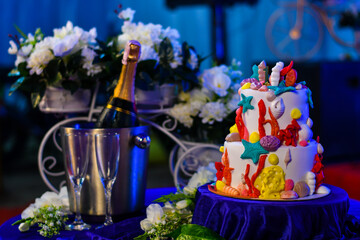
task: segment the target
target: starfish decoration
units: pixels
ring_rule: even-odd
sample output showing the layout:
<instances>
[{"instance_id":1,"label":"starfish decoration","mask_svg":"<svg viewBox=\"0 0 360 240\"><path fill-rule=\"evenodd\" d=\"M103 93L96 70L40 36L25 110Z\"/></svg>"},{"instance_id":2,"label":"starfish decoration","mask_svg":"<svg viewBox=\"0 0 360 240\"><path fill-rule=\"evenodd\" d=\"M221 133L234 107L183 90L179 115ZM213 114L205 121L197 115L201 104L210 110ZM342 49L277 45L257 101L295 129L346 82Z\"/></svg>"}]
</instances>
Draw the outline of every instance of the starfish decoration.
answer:
<instances>
[{"instance_id":1,"label":"starfish decoration","mask_svg":"<svg viewBox=\"0 0 360 240\"><path fill-rule=\"evenodd\" d=\"M242 145L243 143L245 149L242 155L241 156L242 159L252 159L253 163L256 164L259 160L260 155L269 153L268 151L263 148L260 144L260 141L253 143L247 142L247 141L243 139L242 141Z\"/></svg>"},{"instance_id":2,"label":"starfish decoration","mask_svg":"<svg viewBox=\"0 0 360 240\"><path fill-rule=\"evenodd\" d=\"M241 96L242 100L238 103L238 106L243 106L243 111L241 112L245 113L248 109L254 109L254 107L250 104L252 103L250 103L253 97L253 96L246 97L244 94L241 94Z\"/></svg>"},{"instance_id":3,"label":"starfish decoration","mask_svg":"<svg viewBox=\"0 0 360 240\"><path fill-rule=\"evenodd\" d=\"M277 96L285 92L291 91L295 91L296 90L295 87L291 86L287 87L285 85L285 81L283 81L277 86L268 86L268 88L274 90L275 95Z\"/></svg>"}]
</instances>

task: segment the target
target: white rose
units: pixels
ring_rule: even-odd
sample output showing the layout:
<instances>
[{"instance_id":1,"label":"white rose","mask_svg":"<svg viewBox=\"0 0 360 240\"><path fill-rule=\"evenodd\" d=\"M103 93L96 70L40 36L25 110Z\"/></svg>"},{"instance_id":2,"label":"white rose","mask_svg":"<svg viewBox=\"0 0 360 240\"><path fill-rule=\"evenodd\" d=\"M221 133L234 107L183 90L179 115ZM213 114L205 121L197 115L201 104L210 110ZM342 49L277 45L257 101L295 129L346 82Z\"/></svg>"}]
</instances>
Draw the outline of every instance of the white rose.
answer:
<instances>
[{"instance_id":1,"label":"white rose","mask_svg":"<svg viewBox=\"0 0 360 240\"><path fill-rule=\"evenodd\" d=\"M73 25L71 21L67 21L66 26L61 27L63 28L55 29L53 30L54 36L54 37L59 38L63 38L71 33L72 33L73 29Z\"/></svg>"},{"instance_id":2,"label":"white rose","mask_svg":"<svg viewBox=\"0 0 360 240\"><path fill-rule=\"evenodd\" d=\"M59 57L63 57L70 54L70 53L78 43L79 41L79 36L78 36L74 34L66 36L63 39L59 40L58 39L53 47L53 51L54 55Z\"/></svg>"},{"instance_id":3,"label":"white rose","mask_svg":"<svg viewBox=\"0 0 360 240\"><path fill-rule=\"evenodd\" d=\"M47 37L42 40L44 41L39 42L36 44L33 52L29 57L27 60L27 67L30 68L30 73L32 76L35 72L39 76L48 63L48 62L54 58L54 56L50 50L53 46L55 41L55 39L51 37Z\"/></svg>"},{"instance_id":4,"label":"white rose","mask_svg":"<svg viewBox=\"0 0 360 240\"><path fill-rule=\"evenodd\" d=\"M227 91L231 84L231 80L229 76L224 73L224 67L220 66L218 67L214 67L210 69L204 70L203 74L201 76L203 83L204 87L210 90L215 92L218 96L222 97L226 95Z\"/></svg>"},{"instance_id":5,"label":"white rose","mask_svg":"<svg viewBox=\"0 0 360 240\"><path fill-rule=\"evenodd\" d=\"M126 9L121 11L118 15L119 18L125 20L125 21L129 21L132 22L135 12L135 10L130 9L132 8L128 8Z\"/></svg>"},{"instance_id":6,"label":"white rose","mask_svg":"<svg viewBox=\"0 0 360 240\"><path fill-rule=\"evenodd\" d=\"M150 46L146 45L142 45L141 50L140 61L151 59L158 61L159 61L159 57L155 50Z\"/></svg>"},{"instance_id":7,"label":"white rose","mask_svg":"<svg viewBox=\"0 0 360 240\"><path fill-rule=\"evenodd\" d=\"M162 207L158 204L150 204L147 208L146 210L147 218L150 222L150 223L155 224L164 223L164 222L163 218L164 214Z\"/></svg>"},{"instance_id":8,"label":"white rose","mask_svg":"<svg viewBox=\"0 0 360 240\"><path fill-rule=\"evenodd\" d=\"M34 217L34 214L33 213L36 209L35 204L30 204L21 214L21 218L24 219L28 218L32 217L30 218Z\"/></svg>"}]
</instances>

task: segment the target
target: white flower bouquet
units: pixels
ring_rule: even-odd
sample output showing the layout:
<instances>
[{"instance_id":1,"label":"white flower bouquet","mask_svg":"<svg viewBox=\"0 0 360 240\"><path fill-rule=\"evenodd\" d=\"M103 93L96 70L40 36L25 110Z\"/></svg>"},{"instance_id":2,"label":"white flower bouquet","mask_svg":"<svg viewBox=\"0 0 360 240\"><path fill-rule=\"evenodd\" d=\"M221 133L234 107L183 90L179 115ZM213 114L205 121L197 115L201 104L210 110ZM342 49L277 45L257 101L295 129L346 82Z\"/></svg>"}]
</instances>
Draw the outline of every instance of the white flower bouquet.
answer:
<instances>
[{"instance_id":1,"label":"white flower bouquet","mask_svg":"<svg viewBox=\"0 0 360 240\"><path fill-rule=\"evenodd\" d=\"M166 195L154 201L158 203L156 203L149 205L146 210L146 218L140 222L141 229L144 231L144 234L134 239L138 240L143 239L166 239L169 237L173 239L198 239L197 237L204 239L223 239L209 229L198 225L190 224L191 222L195 205L195 196L197 189L202 185L214 181L216 178L216 171L214 163L211 163L207 166L201 166L198 170L190 179L188 185L183 189L173 194Z\"/></svg>"},{"instance_id":2,"label":"white flower bouquet","mask_svg":"<svg viewBox=\"0 0 360 240\"><path fill-rule=\"evenodd\" d=\"M79 27L74 26L69 20L66 25L61 28L53 30L53 35L45 37L39 28L34 34L24 34L17 26L16 28L22 37L20 38L16 35L11 35L10 46L8 53L16 56L15 67L9 74L18 78L11 88L10 93L18 89L30 92L33 106L37 106L43 96L45 91L48 86L60 87L69 90L73 93L79 88L90 88L94 86L95 82L95 76L102 71L101 65L97 64L94 60L97 55L95 51L97 47L96 42L97 33L94 27L90 31L86 31Z\"/></svg>"},{"instance_id":3,"label":"white flower bouquet","mask_svg":"<svg viewBox=\"0 0 360 240\"><path fill-rule=\"evenodd\" d=\"M240 67L241 63L234 60L230 66L221 65L210 68L203 71L199 78L201 86L193 89L188 92L181 92L179 96L180 103L170 109L169 114L177 120L180 124L177 130L186 140L211 142L216 143L223 140L226 136L220 136L221 131L212 131L221 127L232 127L235 116L235 110L237 109L239 100L238 91L240 84L240 78L242 74Z\"/></svg>"},{"instance_id":4,"label":"white flower bouquet","mask_svg":"<svg viewBox=\"0 0 360 240\"><path fill-rule=\"evenodd\" d=\"M101 43L101 51L99 54L103 57L99 60L107 67L107 74L113 75L113 79L117 80L119 72L111 72L115 62L117 65L116 69L121 69L121 54L119 54L124 48L126 43L130 40L138 40L141 44L141 55L137 67L135 79L135 86L142 90L153 90L157 87L165 83L174 83L180 86L182 85L186 89L197 84L197 74L201 60L194 49L185 42L181 44L179 32L175 29L169 27L165 28L159 24L137 22L133 22L135 11L129 8L118 12L118 17L124 21L121 27L121 34L113 37L107 42Z\"/></svg>"}]
</instances>

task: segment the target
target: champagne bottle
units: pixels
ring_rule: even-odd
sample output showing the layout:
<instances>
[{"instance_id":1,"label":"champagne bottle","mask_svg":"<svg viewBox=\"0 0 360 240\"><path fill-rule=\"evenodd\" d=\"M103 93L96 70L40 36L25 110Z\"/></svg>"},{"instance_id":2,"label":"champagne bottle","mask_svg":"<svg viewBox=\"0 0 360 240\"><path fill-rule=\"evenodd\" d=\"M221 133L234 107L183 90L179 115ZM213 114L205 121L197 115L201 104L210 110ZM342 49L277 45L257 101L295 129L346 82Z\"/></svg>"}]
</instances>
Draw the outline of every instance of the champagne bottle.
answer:
<instances>
[{"instance_id":1,"label":"champagne bottle","mask_svg":"<svg viewBox=\"0 0 360 240\"><path fill-rule=\"evenodd\" d=\"M113 94L110 98L107 104L102 111L100 115L96 124L96 127L101 128L121 128L134 127L139 125L135 103L134 84L134 79L136 70L137 62L140 56L140 50L141 46L139 42L134 40L130 40L126 45L122 61L123 66L122 67L121 73Z\"/></svg>"}]
</instances>

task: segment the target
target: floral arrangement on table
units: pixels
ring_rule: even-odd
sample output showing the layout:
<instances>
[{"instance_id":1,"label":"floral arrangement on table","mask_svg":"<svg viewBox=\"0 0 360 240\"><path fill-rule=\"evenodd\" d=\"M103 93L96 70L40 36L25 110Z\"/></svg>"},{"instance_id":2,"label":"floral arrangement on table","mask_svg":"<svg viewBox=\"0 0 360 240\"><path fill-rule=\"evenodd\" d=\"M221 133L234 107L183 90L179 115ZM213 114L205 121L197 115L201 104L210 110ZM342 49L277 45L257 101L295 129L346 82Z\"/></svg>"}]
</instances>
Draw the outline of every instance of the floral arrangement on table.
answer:
<instances>
[{"instance_id":1,"label":"floral arrangement on table","mask_svg":"<svg viewBox=\"0 0 360 240\"><path fill-rule=\"evenodd\" d=\"M54 192L45 192L41 197L36 199L34 203L29 205L29 207L24 210L21 215L21 219L11 225L19 225L18 229L22 232L28 231L30 227L31 227L37 224L40 228L38 231L41 236L46 237L51 237L59 234L59 231L63 229L68 218L67 216L70 212L69 211L69 201L67 189L66 187L62 187L58 195Z\"/></svg>"},{"instance_id":2,"label":"floral arrangement on table","mask_svg":"<svg viewBox=\"0 0 360 240\"><path fill-rule=\"evenodd\" d=\"M140 222L141 228L146 233L134 239L140 240L143 239L164 239L169 236L173 239L196 239L201 236L201 239L222 239L218 234L207 228L199 225L191 224L191 222L195 205L195 197L197 188L216 179L216 171L214 163L211 163L207 166L201 166L195 174L189 180L188 185L174 194L165 195L155 201L156 203L149 205L146 210L147 217ZM162 206L157 203L162 203Z\"/></svg>"},{"instance_id":3,"label":"floral arrangement on table","mask_svg":"<svg viewBox=\"0 0 360 240\"><path fill-rule=\"evenodd\" d=\"M235 116L234 112L238 107L239 98L238 93L240 86L242 72L240 70L241 63L234 59L230 66L223 65L204 70L199 76L200 86L195 88L188 92L181 92L179 96L180 102L170 109L169 114L177 120L180 124L177 130L186 140L199 141L207 140L211 142L216 142L225 138L225 136L218 136L219 131L212 131L220 126L227 128L232 127Z\"/></svg>"},{"instance_id":4,"label":"floral arrangement on table","mask_svg":"<svg viewBox=\"0 0 360 240\"><path fill-rule=\"evenodd\" d=\"M11 35L10 46L8 53L12 55L16 55L15 68L8 75L18 77L17 81L11 87L10 94L16 90L20 89L31 93L32 106L37 106L44 95L45 91L48 86L59 87L69 90L73 93L80 88L92 88L96 80L96 76L104 70L101 65L94 62L97 53L94 51L98 48L96 42L97 33L95 28L86 31L79 27L73 25L69 20L66 25L61 28L53 30L53 35L45 37L41 30L37 29L34 34L26 34L16 27L22 37L20 38L16 35Z\"/></svg>"},{"instance_id":5,"label":"floral arrangement on table","mask_svg":"<svg viewBox=\"0 0 360 240\"><path fill-rule=\"evenodd\" d=\"M107 68L105 74L112 75L114 80L117 80L119 72L111 72L115 63L120 67L122 55L118 53L125 48L125 44L130 40L138 40L141 44L141 55L137 67L135 79L135 86L140 89L145 90L152 90L161 85L166 83L181 84L186 88L190 87L197 84L197 80L196 76L201 61L194 48L190 46L185 42L181 44L179 40L180 36L179 32L175 29L168 27L164 29L162 25L150 23L146 24L139 22L133 22L135 11L129 8L122 10L120 5L120 12L116 11L118 18L123 19L123 24L121 28L122 33L111 38L106 42L100 43L101 49L99 52L102 56L100 60Z\"/></svg>"}]
</instances>

